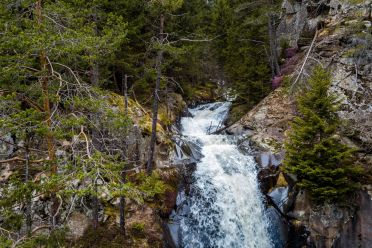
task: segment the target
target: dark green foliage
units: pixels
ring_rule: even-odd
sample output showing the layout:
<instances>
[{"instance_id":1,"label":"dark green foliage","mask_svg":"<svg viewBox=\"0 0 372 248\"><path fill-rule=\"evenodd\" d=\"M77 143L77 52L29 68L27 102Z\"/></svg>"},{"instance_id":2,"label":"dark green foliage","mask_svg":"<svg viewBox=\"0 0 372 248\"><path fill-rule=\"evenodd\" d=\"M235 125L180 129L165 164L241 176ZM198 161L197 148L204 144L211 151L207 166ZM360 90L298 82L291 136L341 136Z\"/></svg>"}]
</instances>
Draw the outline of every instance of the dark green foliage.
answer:
<instances>
[{"instance_id":1,"label":"dark green foliage","mask_svg":"<svg viewBox=\"0 0 372 248\"><path fill-rule=\"evenodd\" d=\"M338 103L336 97L327 93L331 83L330 75L323 69L317 66L308 82L310 89L304 93L300 94L298 98L298 109L299 115L293 120L288 140L285 145L286 155L284 162L285 168L287 172L297 175L298 179L298 185L309 192L315 202L325 202L323 201L338 202L344 200L346 196L352 193L360 187L357 181L358 176L362 173L360 167L354 164L353 155L354 150L343 144L337 134L337 130L340 124L340 120L336 112L338 108Z\"/></svg>"},{"instance_id":2,"label":"dark green foliage","mask_svg":"<svg viewBox=\"0 0 372 248\"><path fill-rule=\"evenodd\" d=\"M256 103L269 93L270 89L270 71L267 52L269 48L267 24L267 13L272 6L268 4L252 1L235 1L219 0L215 2L212 14L213 21L212 30L215 36L221 35L214 43L213 47L217 53L218 64L222 67L227 85L231 87L232 91L237 97L236 101L251 106Z\"/></svg>"},{"instance_id":3,"label":"dark green foliage","mask_svg":"<svg viewBox=\"0 0 372 248\"><path fill-rule=\"evenodd\" d=\"M53 231L49 234L47 236L46 234L42 235L36 235L36 236L29 239L26 239L25 242L24 242L17 246L17 247L22 248L32 248L36 247L55 248L66 247L67 242L66 237L67 230L65 229L58 229Z\"/></svg>"},{"instance_id":4,"label":"dark green foliage","mask_svg":"<svg viewBox=\"0 0 372 248\"><path fill-rule=\"evenodd\" d=\"M25 235L25 223L30 224L29 229L41 223L31 223L37 213L27 211L35 199L47 208L51 202L61 203L60 209L66 209L72 197L83 199L97 198L104 205L104 201L122 196L129 198L141 205L146 202L156 206L164 196L166 186L157 172L150 177L142 173L128 176L126 183L122 183L122 170L141 166L129 160L126 151L126 140L133 124L123 110L112 105L114 97L108 90L122 92L123 75L128 75L129 96L146 107L150 104L156 76L155 64L157 51L164 50L164 60L161 67L162 75L159 94L160 101L165 102L170 92L181 93L187 101L214 100L218 87L237 96L236 106L243 106L236 113L236 120L249 107L269 92L269 72L265 49L268 43L265 12L267 7L254 2L218 0L214 1L194 0L45 0L41 1L31 0L3 0L0 5L0 135L11 136L15 145L19 146L11 157L15 159L12 163L12 175L1 185L0 208L1 227L11 232L10 236L0 233L0 244L9 245ZM27 239L20 243L23 247L39 246L52 247L63 240L62 232L55 232L50 235ZM165 42L161 45L158 39L160 13L165 15ZM37 9L36 1L41 3L41 8ZM62 216L57 216L57 221L62 221ZM96 75L97 82L91 78ZM43 222L48 222L49 215ZM26 163L27 156L30 163Z\"/></svg>"}]
</instances>

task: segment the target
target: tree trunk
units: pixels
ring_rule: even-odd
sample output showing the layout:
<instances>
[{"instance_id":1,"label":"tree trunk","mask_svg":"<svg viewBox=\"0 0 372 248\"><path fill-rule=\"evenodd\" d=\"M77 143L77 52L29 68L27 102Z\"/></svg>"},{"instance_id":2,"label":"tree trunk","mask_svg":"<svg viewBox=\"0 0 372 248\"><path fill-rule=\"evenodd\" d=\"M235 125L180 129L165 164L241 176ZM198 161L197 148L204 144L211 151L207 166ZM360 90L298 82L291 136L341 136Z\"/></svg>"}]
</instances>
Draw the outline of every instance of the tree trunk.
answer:
<instances>
[{"instance_id":1,"label":"tree trunk","mask_svg":"<svg viewBox=\"0 0 372 248\"><path fill-rule=\"evenodd\" d=\"M94 187L95 195L93 195L93 200L92 198L93 204L93 222L93 226L95 230L97 229L98 225L98 194L98 189L96 179L94 182Z\"/></svg>"},{"instance_id":2,"label":"tree trunk","mask_svg":"<svg viewBox=\"0 0 372 248\"><path fill-rule=\"evenodd\" d=\"M152 128L151 139L150 144L149 157L147 165L147 172L149 175L152 173L153 167L153 162L156 142L157 124L158 110L158 106L159 98L158 93L160 88L160 84L162 75L161 66L162 68L163 55L163 51L161 47L157 54L156 63L156 65L157 75L155 88L153 96L153 109ZM159 33L160 45L163 45L164 41L164 23L165 19L163 14L160 17L160 28Z\"/></svg>"},{"instance_id":3,"label":"tree trunk","mask_svg":"<svg viewBox=\"0 0 372 248\"><path fill-rule=\"evenodd\" d=\"M26 232L29 237L31 234L32 223L31 210L32 204L31 200L32 194L32 190L30 196L28 193L26 196L26 209L25 213L26 217ZM29 146L28 137L26 138L25 155L25 184L27 185L29 181L29 164L30 159L29 152Z\"/></svg>"},{"instance_id":4,"label":"tree trunk","mask_svg":"<svg viewBox=\"0 0 372 248\"><path fill-rule=\"evenodd\" d=\"M44 49L41 49L40 54L39 52L40 67L44 75L40 79L42 87L43 103L44 112L45 118L45 122L48 128L48 132L46 136L46 141L48 152L49 160L51 164L51 175L55 175L57 172L57 167L55 154L54 139L52 132L51 134L52 129L51 110L50 106L49 93L49 83L48 78L46 74L48 71L48 66L46 53ZM52 227L56 226L56 215L59 204L56 196L55 192L52 192L52 207L51 212L52 216L51 217ZM36 9L37 22L40 32L43 32L43 28L42 26L43 22L42 7L42 0L38 0L36 4Z\"/></svg>"},{"instance_id":5,"label":"tree trunk","mask_svg":"<svg viewBox=\"0 0 372 248\"><path fill-rule=\"evenodd\" d=\"M124 79L123 92L125 104L125 113L127 117L128 115L128 76L129 75L125 74Z\"/></svg>"},{"instance_id":6,"label":"tree trunk","mask_svg":"<svg viewBox=\"0 0 372 248\"><path fill-rule=\"evenodd\" d=\"M90 80L92 85L95 86L99 86L99 66L96 58L94 58L92 62L92 64L90 74ZM94 25L94 32L98 37L98 19L96 11L96 7L95 9L94 7L92 17ZM95 48L98 50L98 47Z\"/></svg>"},{"instance_id":7,"label":"tree trunk","mask_svg":"<svg viewBox=\"0 0 372 248\"><path fill-rule=\"evenodd\" d=\"M90 73L90 80L92 85L95 86L99 86L99 66L97 62L93 60Z\"/></svg>"},{"instance_id":8,"label":"tree trunk","mask_svg":"<svg viewBox=\"0 0 372 248\"><path fill-rule=\"evenodd\" d=\"M124 193L122 194L120 198L120 228L122 235L126 236L125 223L125 203L126 205ZM123 90L125 109L125 115L128 116L128 92L127 94L128 88L127 84L128 76L129 75L125 75L123 79L124 79L122 90ZM128 148L127 137L125 137L124 142L124 155L127 161L129 161L128 156ZM126 178L125 165L121 173L122 184L124 185L126 182Z\"/></svg>"},{"instance_id":9,"label":"tree trunk","mask_svg":"<svg viewBox=\"0 0 372 248\"><path fill-rule=\"evenodd\" d=\"M122 235L126 236L125 223L125 205L126 207L125 196L123 195L121 195L120 200L120 228ZM126 182L126 174L124 169L121 174L122 178L122 184L125 184Z\"/></svg>"},{"instance_id":10,"label":"tree trunk","mask_svg":"<svg viewBox=\"0 0 372 248\"><path fill-rule=\"evenodd\" d=\"M279 59L277 50L278 46L277 44L276 25L275 16L273 13L269 13L268 16L268 26L269 32L270 52L270 63L272 71L272 75L273 77L280 74Z\"/></svg>"}]
</instances>

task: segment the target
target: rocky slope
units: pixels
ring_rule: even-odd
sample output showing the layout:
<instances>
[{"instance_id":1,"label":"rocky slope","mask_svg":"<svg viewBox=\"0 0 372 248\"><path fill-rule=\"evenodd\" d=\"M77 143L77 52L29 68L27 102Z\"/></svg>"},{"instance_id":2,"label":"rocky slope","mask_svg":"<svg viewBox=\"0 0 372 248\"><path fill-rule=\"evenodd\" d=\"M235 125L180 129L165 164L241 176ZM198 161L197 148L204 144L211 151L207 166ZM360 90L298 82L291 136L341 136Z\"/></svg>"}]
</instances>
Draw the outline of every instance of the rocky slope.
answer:
<instances>
[{"instance_id":1,"label":"rocky slope","mask_svg":"<svg viewBox=\"0 0 372 248\"><path fill-rule=\"evenodd\" d=\"M286 45L281 48L284 55L282 63L282 74L273 80L274 84L283 84L227 130L232 133L243 133L265 152L258 156L262 169L259 177L261 181L263 190L274 202L280 206L285 223L285 232L284 243L289 247L372 247L372 196L371 185L364 185L363 190L358 193L355 199L351 199L353 204L347 207L340 207L333 205L315 206L309 200L305 192L299 191L294 184L293 178L282 173L276 157L269 154L283 154L283 145L290 122L296 112L294 95L306 82L306 77L315 65L320 64L328 69L332 75L333 83L330 91L337 94L342 102L341 109L338 113L344 122L340 135L344 142L359 149L359 157L362 164L370 171L372 167L372 56L371 1L362 1L346 2L333 0L329 1L292 1L284 0L282 7L281 21L277 31L282 45Z\"/></svg>"}]
</instances>

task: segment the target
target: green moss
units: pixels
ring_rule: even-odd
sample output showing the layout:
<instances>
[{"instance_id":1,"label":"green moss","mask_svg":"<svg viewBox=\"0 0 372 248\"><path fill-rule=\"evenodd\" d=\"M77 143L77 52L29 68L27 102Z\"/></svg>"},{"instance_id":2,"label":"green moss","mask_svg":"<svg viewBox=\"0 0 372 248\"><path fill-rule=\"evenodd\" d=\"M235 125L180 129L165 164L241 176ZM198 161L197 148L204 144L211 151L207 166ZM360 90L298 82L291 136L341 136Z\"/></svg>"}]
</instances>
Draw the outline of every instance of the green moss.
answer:
<instances>
[{"instance_id":1,"label":"green moss","mask_svg":"<svg viewBox=\"0 0 372 248\"><path fill-rule=\"evenodd\" d=\"M342 0L342 2L353 4L361 4L365 2L365 0Z\"/></svg>"},{"instance_id":2,"label":"green moss","mask_svg":"<svg viewBox=\"0 0 372 248\"><path fill-rule=\"evenodd\" d=\"M228 125L230 125L236 122L242 118L252 107L252 105L247 103L241 104L237 103L233 103L233 104L230 111L229 116L226 123Z\"/></svg>"},{"instance_id":3,"label":"green moss","mask_svg":"<svg viewBox=\"0 0 372 248\"><path fill-rule=\"evenodd\" d=\"M285 75L282 82L282 86L284 90L284 93L288 94L290 91L290 89L292 85L292 76L288 75Z\"/></svg>"},{"instance_id":4,"label":"green moss","mask_svg":"<svg viewBox=\"0 0 372 248\"><path fill-rule=\"evenodd\" d=\"M273 152L280 152L282 149L283 144L279 142L275 139L271 138L271 139L266 140L266 142L272 149L273 147Z\"/></svg>"},{"instance_id":5,"label":"green moss","mask_svg":"<svg viewBox=\"0 0 372 248\"><path fill-rule=\"evenodd\" d=\"M73 242L67 247L86 248L103 248L107 247L114 248L131 247L131 237L124 237L121 233L118 227L103 225L99 225L96 230L91 226L87 229L83 236L78 240Z\"/></svg>"},{"instance_id":6,"label":"green moss","mask_svg":"<svg viewBox=\"0 0 372 248\"><path fill-rule=\"evenodd\" d=\"M0 236L0 248L11 248L12 246L12 241L2 236Z\"/></svg>"},{"instance_id":7,"label":"green moss","mask_svg":"<svg viewBox=\"0 0 372 248\"><path fill-rule=\"evenodd\" d=\"M67 235L67 229L56 229L48 235L40 235L32 237L19 245L16 247L23 248L30 248L39 247L52 248L56 248L65 247L67 244L66 233Z\"/></svg>"},{"instance_id":8,"label":"green moss","mask_svg":"<svg viewBox=\"0 0 372 248\"><path fill-rule=\"evenodd\" d=\"M281 55L280 53L280 58L283 59L285 58L285 50L289 48L290 48L289 40L287 38L281 37L280 42L279 40L280 49Z\"/></svg>"},{"instance_id":9,"label":"green moss","mask_svg":"<svg viewBox=\"0 0 372 248\"><path fill-rule=\"evenodd\" d=\"M184 96L186 100L191 101L201 101L199 102L208 101L214 101L218 99L220 97L216 93L218 86L214 83L208 82L206 83L194 86L190 85L185 85L183 89L184 91Z\"/></svg>"},{"instance_id":10,"label":"green moss","mask_svg":"<svg viewBox=\"0 0 372 248\"><path fill-rule=\"evenodd\" d=\"M140 222L136 222L131 225L130 230L131 234L136 237L143 237L144 235L145 228L145 224Z\"/></svg>"}]
</instances>

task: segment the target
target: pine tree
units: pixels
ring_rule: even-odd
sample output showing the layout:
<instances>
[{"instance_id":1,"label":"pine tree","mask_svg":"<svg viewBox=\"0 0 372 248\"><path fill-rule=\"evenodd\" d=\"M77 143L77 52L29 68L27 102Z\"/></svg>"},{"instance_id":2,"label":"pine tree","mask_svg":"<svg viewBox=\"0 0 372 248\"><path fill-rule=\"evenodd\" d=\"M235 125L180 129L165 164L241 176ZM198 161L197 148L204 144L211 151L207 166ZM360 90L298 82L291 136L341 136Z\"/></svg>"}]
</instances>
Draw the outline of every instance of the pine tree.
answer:
<instances>
[{"instance_id":1,"label":"pine tree","mask_svg":"<svg viewBox=\"0 0 372 248\"><path fill-rule=\"evenodd\" d=\"M153 168L153 162L155 150L156 140L157 125L158 115L159 91L161 86L162 76L162 70L164 54L165 36L164 28L165 22L165 14L174 12L182 6L184 0L168 0L164 1L156 0L152 1L154 12L159 14L159 42L158 46L160 46L157 53L156 62L156 78L155 87L153 95L152 128L150 145L149 150L149 157L147 165L147 174L151 175Z\"/></svg>"},{"instance_id":2,"label":"pine tree","mask_svg":"<svg viewBox=\"0 0 372 248\"><path fill-rule=\"evenodd\" d=\"M327 93L331 83L330 75L323 69L317 66L314 70L309 82L310 89L306 92L298 97L298 109L299 115L293 120L289 136L289 140L285 143L286 155L284 162L285 168L287 172L297 175L299 187L309 192L313 200L320 203L326 201L337 202L358 188L357 176L361 174L361 168L353 164L353 157L354 149L350 148L341 142L337 134L337 130L340 124L340 120L337 114L338 104L336 96Z\"/></svg>"}]
</instances>

